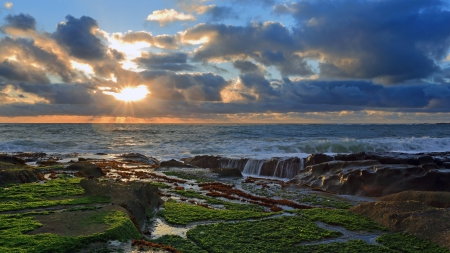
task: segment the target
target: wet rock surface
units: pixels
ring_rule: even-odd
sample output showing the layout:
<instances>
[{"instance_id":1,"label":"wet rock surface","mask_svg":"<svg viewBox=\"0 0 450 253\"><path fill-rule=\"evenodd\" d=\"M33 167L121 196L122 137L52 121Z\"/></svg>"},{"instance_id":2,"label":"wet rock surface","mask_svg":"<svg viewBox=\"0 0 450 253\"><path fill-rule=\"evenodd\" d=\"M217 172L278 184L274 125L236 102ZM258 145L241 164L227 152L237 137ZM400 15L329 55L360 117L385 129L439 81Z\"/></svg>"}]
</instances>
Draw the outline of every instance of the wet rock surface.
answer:
<instances>
[{"instance_id":1,"label":"wet rock surface","mask_svg":"<svg viewBox=\"0 0 450 253\"><path fill-rule=\"evenodd\" d=\"M100 167L92 163L82 161L71 164L64 170L72 171L76 171L77 176L83 177L96 178L100 177L105 175Z\"/></svg>"},{"instance_id":2,"label":"wet rock surface","mask_svg":"<svg viewBox=\"0 0 450 253\"><path fill-rule=\"evenodd\" d=\"M32 167L26 165L25 160L20 158L6 155L0 155L0 186L11 184L26 183L39 181L44 179L43 174L38 170Z\"/></svg>"},{"instance_id":3,"label":"wet rock surface","mask_svg":"<svg viewBox=\"0 0 450 253\"><path fill-rule=\"evenodd\" d=\"M362 160L360 161L333 161L306 167L305 171L296 176L291 182L305 184L313 187L317 187L334 193L377 197L408 190L433 191L450 191L450 175L450 171L431 168L426 165L421 165L417 166L411 165L383 165L375 160Z\"/></svg>"},{"instance_id":4,"label":"wet rock surface","mask_svg":"<svg viewBox=\"0 0 450 253\"><path fill-rule=\"evenodd\" d=\"M178 161L174 159L172 159L167 161L162 161L159 166L160 167L188 167L188 168L193 166L187 165L185 163Z\"/></svg>"}]
</instances>

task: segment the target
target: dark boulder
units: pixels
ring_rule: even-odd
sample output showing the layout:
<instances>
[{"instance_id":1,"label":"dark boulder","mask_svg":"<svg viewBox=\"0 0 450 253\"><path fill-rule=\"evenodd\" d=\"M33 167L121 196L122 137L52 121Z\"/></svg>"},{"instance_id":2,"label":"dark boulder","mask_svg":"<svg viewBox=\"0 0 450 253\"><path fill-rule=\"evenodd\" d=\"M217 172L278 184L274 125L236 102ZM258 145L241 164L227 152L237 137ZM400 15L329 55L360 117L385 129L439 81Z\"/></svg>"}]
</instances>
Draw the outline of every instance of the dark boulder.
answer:
<instances>
[{"instance_id":1,"label":"dark boulder","mask_svg":"<svg viewBox=\"0 0 450 253\"><path fill-rule=\"evenodd\" d=\"M416 166L407 164L397 165L384 165L375 160L364 160L362 161L334 161L306 167L305 171L298 175L289 182L294 183L304 184L335 193L377 197L409 190L430 191L450 191L450 172L432 168L428 164Z\"/></svg>"},{"instance_id":2,"label":"dark boulder","mask_svg":"<svg viewBox=\"0 0 450 253\"><path fill-rule=\"evenodd\" d=\"M335 159L331 156L329 156L325 154L321 154L319 153L317 154L312 154L309 156L307 158L305 162L305 167L308 166L314 165L316 164L320 164L326 162L332 161Z\"/></svg>"},{"instance_id":3,"label":"dark boulder","mask_svg":"<svg viewBox=\"0 0 450 253\"><path fill-rule=\"evenodd\" d=\"M18 157L8 155L0 154L0 162L10 163L13 164L17 164L24 165L26 164L25 160L22 159Z\"/></svg>"},{"instance_id":4,"label":"dark boulder","mask_svg":"<svg viewBox=\"0 0 450 253\"><path fill-rule=\"evenodd\" d=\"M43 174L37 170L32 168L26 168L10 170L6 169L2 169L0 165L0 186L9 185L7 184L28 183L40 181L45 179Z\"/></svg>"},{"instance_id":5,"label":"dark boulder","mask_svg":"<svg viewBox=\"0 0 450 253\"><path fill-rule=\"evenodd\" d=\"M221 162L221 157L219 156L196 156L194 157L181 159L183 160L185 164L194 166L202 168L220 168Z\"/></svg>"},{"instance_id":6,"label":"dark boulder","mask_svg":"<svg viewBox=\"0 0 450 253\"><path fill-rule=\"evenodd\" d=\"M94 164L87 162L77 162L68 166L65 170L74 171L76 171L76 175L82 177L90 177L97 178L105 175L100 167Z\"/></svg>"},{"instance_id":7,"label":"dark boulder","mask_svg":"<svg viewBox=\"0 0 450 253\"><path fill-rule=\"evenodd\" d=\"M122 158L122 161L127 162L132 162L139 163L156 166L160 163L159 162L157 159L150 157L137 153L125 153L127 154L122 154L116 157Z\"/></svg>"},{"instance_id":8,"label":"dark boulder","mask_svg":"<svg viewBox=\"0 0 450 253\"><path fill-rule=\"evenodd\" d=\"M159 166L160 168L163 167L178 167L176 168L185 167L192 167L192 166L184 164L185 163L172 159L168 161L165 161L161 162Z\"/></svg>"},{"instance_id":9,"label":"dark boulder","mask_svg":"<svg viewBox=\"0 0 450 253\"><path fill-rule=\"evenodd\" d=\"M22 159L9 156L2 156L0 163L0 186L8 185L9 184L37 182L36 181L44 180L43 174L38 170L30 166L26 165Z\"/></svg>"}]
</instances>

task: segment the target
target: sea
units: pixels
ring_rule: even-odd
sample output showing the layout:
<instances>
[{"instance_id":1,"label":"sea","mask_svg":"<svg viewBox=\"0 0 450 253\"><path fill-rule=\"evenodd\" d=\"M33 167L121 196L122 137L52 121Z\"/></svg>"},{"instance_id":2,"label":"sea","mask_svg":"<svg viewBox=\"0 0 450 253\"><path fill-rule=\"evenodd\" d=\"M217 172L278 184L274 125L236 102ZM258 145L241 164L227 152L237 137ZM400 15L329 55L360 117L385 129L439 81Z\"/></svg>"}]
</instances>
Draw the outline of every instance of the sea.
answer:
<instances>
[{"instance_id":1,"label":"sea","mask_svg":"<svg viewBox=\"0 0 450 253\"><path fill-rule=\"evenodd\" d=\"M231 158L248 158L263 159L273 157L305 157L313 153L324 153L328 154L366 152L396 152L407 153L440 152L450 151L450 124L296 124L141 124L0 124L0 152L4 153L23 152L42 152L54 155L79 154L77 155L138 153L161 160L177 159L201 155L218 155Z\"/></svg>"}]
</instances>

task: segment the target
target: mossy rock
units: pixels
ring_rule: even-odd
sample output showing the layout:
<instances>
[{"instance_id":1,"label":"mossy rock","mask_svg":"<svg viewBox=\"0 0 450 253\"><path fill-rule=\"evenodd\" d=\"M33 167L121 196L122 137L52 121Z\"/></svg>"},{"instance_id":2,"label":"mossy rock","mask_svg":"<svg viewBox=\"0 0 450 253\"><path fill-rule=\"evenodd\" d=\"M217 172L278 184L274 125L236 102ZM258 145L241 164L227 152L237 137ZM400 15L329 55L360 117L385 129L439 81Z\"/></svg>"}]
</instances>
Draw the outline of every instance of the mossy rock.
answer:
<instances>
[{"instance_id":1,"label":"mossy rock","mask_svg":"<svg viewBox=\"0 0 450 253\"><path fill-rule=\"evenodd\" d=\"M18 162L17 163L9 162L2 161L0 158L0 186L3 186L11 184L26 183L34 182L45 179L43 175L39 170L34 169L34 168Z\"/></svg>"}]
</instances>

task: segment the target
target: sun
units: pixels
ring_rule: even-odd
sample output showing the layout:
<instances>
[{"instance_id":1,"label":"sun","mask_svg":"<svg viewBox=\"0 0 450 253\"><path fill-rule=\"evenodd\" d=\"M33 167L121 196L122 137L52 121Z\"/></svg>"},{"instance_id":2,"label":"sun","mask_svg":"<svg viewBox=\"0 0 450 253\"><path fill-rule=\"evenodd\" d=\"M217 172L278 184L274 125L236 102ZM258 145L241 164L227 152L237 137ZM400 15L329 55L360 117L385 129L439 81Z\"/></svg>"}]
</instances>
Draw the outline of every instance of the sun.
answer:
<instances>
[{"instance_id":1,"label":"sun","mask_svg":"<svg viewBox=\"0 0 450 253\"><path fill-rule=\"evenodd\" d=\"M129 102L138 101L143 99L150 93L146 86L144 85L140 85L136 87L126 87L120 90L120 92L108 92L107 94L114 96L117 99L125 102Z\"/></svg>"}]
</instances>

